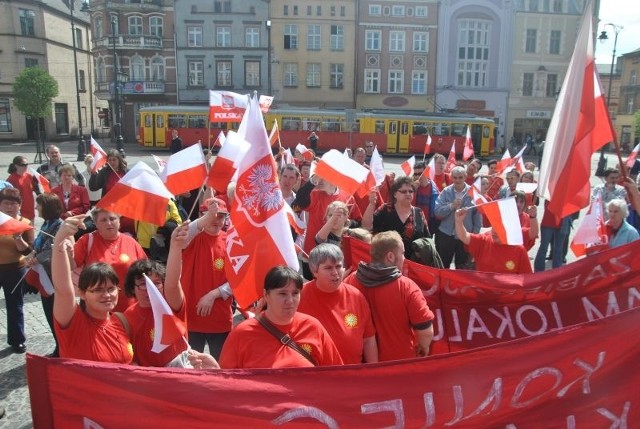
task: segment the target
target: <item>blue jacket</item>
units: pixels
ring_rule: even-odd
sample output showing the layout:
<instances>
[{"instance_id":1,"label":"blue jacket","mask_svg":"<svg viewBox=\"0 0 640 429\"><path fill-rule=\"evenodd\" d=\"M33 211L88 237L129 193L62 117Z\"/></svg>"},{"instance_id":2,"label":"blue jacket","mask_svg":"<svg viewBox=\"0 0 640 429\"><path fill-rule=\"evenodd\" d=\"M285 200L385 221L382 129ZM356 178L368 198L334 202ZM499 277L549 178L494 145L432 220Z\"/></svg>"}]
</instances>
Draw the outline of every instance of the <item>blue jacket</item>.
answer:
<instances>
[{"instance_id":1,"label":"blue jacket","mask_svg":"<svg viewBox=\"0 0 640 429\"><path fill-rule=\"evenodd\" d=\"M640 235L636 229L632 226L625 220L616 234L611 239L609 242L609 247L611 248L618 247L631 242L639 239Z\"/></svg>"}]
</instances>

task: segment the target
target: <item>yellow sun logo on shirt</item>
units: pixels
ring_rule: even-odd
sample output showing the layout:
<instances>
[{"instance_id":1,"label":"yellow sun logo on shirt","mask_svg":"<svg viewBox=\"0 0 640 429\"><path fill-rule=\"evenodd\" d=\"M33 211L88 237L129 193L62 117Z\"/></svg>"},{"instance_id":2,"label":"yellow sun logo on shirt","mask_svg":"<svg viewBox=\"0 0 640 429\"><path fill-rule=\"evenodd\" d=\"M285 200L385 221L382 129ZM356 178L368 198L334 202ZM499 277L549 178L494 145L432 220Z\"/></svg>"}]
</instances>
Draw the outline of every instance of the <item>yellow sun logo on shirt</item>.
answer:
<instances>
[{"instance_id":1,"label":"yellow sun logo on shirt","mask_svg":"<svg viewBox=\"0 0 640 429\"><path fill-rule=\"evenodd\" d=\"M344 316L344 321L346 326L350 328L355 328L358 324L358 318L355 314L351 313L349 313Z\"/></svg>"},{"instance_id":2,"label":"yellow sun logo on shirt","mask_svg":"<svg viewBox=\"0 0 640 429\"><path fill-rule=\"evenodd\" d=\"M222 270L224 267L224 259L222 258L216 258L214 261L214 268L218 270Z\"/></svg>"},{"instance_id":3,"label":"yellow sun logo on shirt","mask_svg":"<svg viewBox=\"0 0 640 429\"><path fill-rule=\"evenodd\" d=\"M510 260L505 263L505 265L506 269L511 271L515 269L515 263L512 261Z\"/></svg>"},{"instance_id":4,"label":"yellow sun logo on shirt","mask_svg":"<svg viewBox=\"0 0 640 429\"><path fill-rule=\"evenodd\" d=\"M132 357L134 356L134 352L132 343L130 342L128 342L127 345L127 349L130 356Z\"/></svg>"},{"instance_id":5,"label":"yellow sun logo on shirt","mask_svg":"<svg viewBox=\"0 0 640 429\"><path fill-rule=\"evenodd\" d=\"M309 344L304 343L306 344L301 344L300 347L308 353L311 354L313 350L312 346Z\"/></svg>"},{"instance_id":6,"label":"yellow sun logo on shirt","mask_svg":"<svg viewBox=\"0 0 640 429\"><path fill-rule=\"evenodd\" d=\"M120 262L125 263L129 262L131 258L127 254L123 253L119 255L119 258Z\"/></svg>"},{"instance_id":7,"label":"yellow sun logo on shirt","mask_svg":"<svg viewBox=\"0 0 640 429\"><path fill-rule=\"evenodd\" d=\"M149 330L149 337L152 342L153 342L155 333L155 331L153 328Z\"/></svg>"}]
</instances>

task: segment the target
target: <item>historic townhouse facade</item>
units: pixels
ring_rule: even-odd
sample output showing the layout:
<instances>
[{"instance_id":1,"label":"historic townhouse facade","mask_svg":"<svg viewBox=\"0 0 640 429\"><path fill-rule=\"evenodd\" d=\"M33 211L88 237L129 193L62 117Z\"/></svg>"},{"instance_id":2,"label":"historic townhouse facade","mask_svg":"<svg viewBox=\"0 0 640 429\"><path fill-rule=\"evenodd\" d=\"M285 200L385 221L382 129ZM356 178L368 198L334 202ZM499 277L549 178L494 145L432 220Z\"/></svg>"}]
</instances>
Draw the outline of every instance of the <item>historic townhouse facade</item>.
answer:
<instances>
[{"instance_id":1,"label":"historic townhouse facade","mask_svg":"<svg viewBox=\"0 0 640 429\"><path fill-rule=\"evenodd\" d=\"M622 146L632 150L636 144L640 141L636 136L637 131L636 128L635 116L640 108L640 49L622 55L622 62L623 62L618 96L619 98L619 105L616 114L616 119L615 125L619 141Z\"/></svg>"}]
</instances>

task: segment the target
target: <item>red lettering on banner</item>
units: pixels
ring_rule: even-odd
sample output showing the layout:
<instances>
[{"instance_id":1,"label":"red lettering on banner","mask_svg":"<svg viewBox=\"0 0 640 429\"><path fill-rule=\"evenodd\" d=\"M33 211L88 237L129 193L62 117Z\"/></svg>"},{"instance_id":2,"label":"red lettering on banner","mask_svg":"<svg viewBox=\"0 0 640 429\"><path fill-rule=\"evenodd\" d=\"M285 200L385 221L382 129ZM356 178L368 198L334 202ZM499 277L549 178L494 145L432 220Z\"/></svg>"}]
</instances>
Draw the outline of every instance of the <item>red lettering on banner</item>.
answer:
<instances>
[{"instance_id":1,"label":"red lettering on banner","mask_svg":"<svg viewBox=\"0 0 640 429\"><path fill-rule=\"evenodd\" d=\"M628 289L627 309L631 309L636 307L634 301L640 303L640 293L636 288L632 287Z\"/></svg>"},{"instance_id":2,"label":"red lettering on banner","mask_svg":"<svg viewBox=\"0 0 640 429\"><path fill-rule=\"evenodd\" d=\"M466 339L470 342L473 338L473 333L483 333L489 338L493 338L493 336L480 316L476 310L472 308L470 311L470 316L469 322L467 326L467 330Z\"/></svg>"},{"instance_id":3,"label":"red lettering on banner","mask_svg":"<svg viewBox=\"0 0 640 429\"><path fill-rule=\"evenodd\" d=\"M548 324L544 313L538 308L532 305L525 305L518 308L516 312L516 323L520 330L530 336L542 334L542 333L546 332ZM523 313L530 310L539 316L540 320L540 328L537 330L532 330L524 326Z\"/></svg>"},{"instance_id":4,"label":"red lettering on banner","mask_svg":"<svg viewBox=\"0 0 640 429\"><path fill-rule=\"evenodd\" d=\"M630 401L626 401L624 404L621 416L618 417L605 408L598 408L597 412L603 416L608 419L613 423L610 427L615 428L625 429L628 427L627 422L628 415L631 405Z\"/></svg>"},{"instance_id":5,"label":"red lettering on banner","mask_svg":"<svg viewBox=\"0 0 640 429\"><path fill-rule=\"evenodd\" d=\"M551 367L542 367L544 368L539 368L531 372L518 384L511 401L511 406L514 408L525 408L542 399L546 395L558 387L562 380L562 373L558 369ZM555 380L552 387L547 390L540 393L536 393L533 397L525 401L520 401L528 385L533 382L542 377L546 377L547 376Z\"/></svg>"},{"instance_id":6,"label":"red lettering on banner","mask_svg":"<svg viewBox=\"0 0 640 429\"><path fill-rule=\"evenodd\" d=\"M496 333L496 338L502 338L505 330L508 329L510 335L512 339L516 337L513 321L509 312L509 307L503 307L503 314L492 308L489 309L489 312L499 318L501 322Z\"/></svg>"},{"instance_id":7,"label":"red lettering on banner","mask_svg":"<svg viewBox=\"0 0 640 429\"><path fill-rule=\"evenodd\" d=\"M276 425L282 425L298 419L305 419L310 418L324 424L328 429L338 429L339 427L338 423L332 418L321 410L314 407L299 407L287 411L272 421Z\"/></svg>"},{"instance_id":8,"label":"red lettering on banner","mask_svg":"<svg viewBox=\"0 0 640 429\"><path fill-rule=\"evenodd\" d=\"M607 275L604 269L601 265L596 265L587 276L582 284L587 285L593 281L593 280L606 279Z\"/></svg>"},{"instance_id":9,"label":"red lettering on banner","mask_svg":"<svg viewBox=\"0 0 640 429\"><path fill-rule=\"evenodd\" d=\"M390 400L380 402L363 404L361 406L361 413L365 415L368 414L392 412L394 417L394 424L386 427L393 429L401 429L405 427L405 422L403 404L402 400L398 399Z\"/></svg>"},{"instance_id":10,"label":"red lettering on banner","mask_svg":"<svg viewBox=\"0 0 640 429\"><path fill-rule=\"evenodd\" d=\"M92 420L86 417L83 417L83 428L86 429L104 429L103 427Z\"/></svg>"},{"instance_id":11,"label":"red lettering on banner","mask_svg":"<svg viewBox=\"0 0 640 429\"><path fill-rule=\"evenodd\" d=\"M216 119L234 119L241 120L243 115L238 113L226 112L213 112L213 117Z\"/></svg>"},{"instance_id":12,"label":"red lettering on banner","mask_svg":"<svg viewBox=\"0 0 640 429\"><path fill-rule=\"evenodd\" d=\"M607 295L608 296L606 312L604 316L598 309L587 297L582 297L582 301L588 320L592 321L596 318L600 319L607 316L620 313L620 310L615 293L614 291L610 291Z\"/></svg>"},{"instance_id":13,"label":"red lettering on banner","mask_svg":"<svg viewBox=\"0 0 640 429\"><path fill-rule=\"evenodd\" d=\"M597 361L595 366L591 366L583 360L578 358L574 360L574 365L575 365L585 371L584 375L578 379L570 383L558 392L557 397L559 398L565 396L568 391L573 385L577 383L582 379L582 393L585 395L591 393L591 390L589 381L594 372L599 369L603 366L606 354L603 350L603 352L598 353Z\"/></svg>"}]
</instances>

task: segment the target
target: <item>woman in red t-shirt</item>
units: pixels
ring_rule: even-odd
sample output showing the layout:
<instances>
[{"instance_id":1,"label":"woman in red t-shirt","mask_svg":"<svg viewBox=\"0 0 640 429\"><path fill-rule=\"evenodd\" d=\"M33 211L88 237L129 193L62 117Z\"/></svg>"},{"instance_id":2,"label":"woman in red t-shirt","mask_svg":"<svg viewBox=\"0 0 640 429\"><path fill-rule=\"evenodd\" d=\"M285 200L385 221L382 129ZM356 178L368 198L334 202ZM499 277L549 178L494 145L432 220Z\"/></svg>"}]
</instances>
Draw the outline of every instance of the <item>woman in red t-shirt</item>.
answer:
<instances>
[{"instance_id":1,"label":"woman in red t-shirt","mask_svg":"<svg viewBox=\"0 0 640 429\"><path fill-rule=\"evenodd\" d=\"M20 212L20 214L31 221L33 221L35 217L35 203L34 192L39 193L39 192L34 184L34 176L28 172L28 160L22 156L16 156L9 166L8 171L10 174L7 180L12 186L20 191L22 202Z\"/></svg>"}]
</instances>

